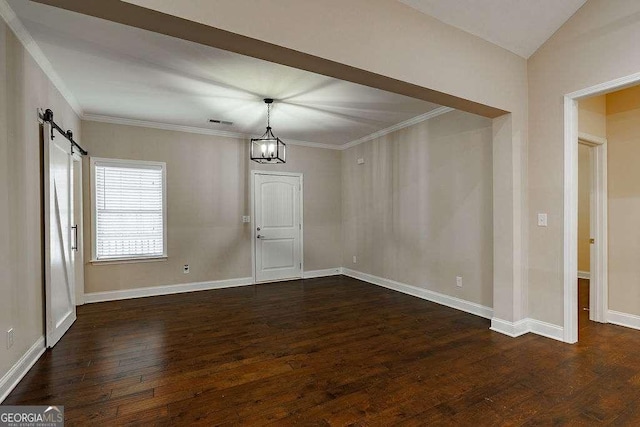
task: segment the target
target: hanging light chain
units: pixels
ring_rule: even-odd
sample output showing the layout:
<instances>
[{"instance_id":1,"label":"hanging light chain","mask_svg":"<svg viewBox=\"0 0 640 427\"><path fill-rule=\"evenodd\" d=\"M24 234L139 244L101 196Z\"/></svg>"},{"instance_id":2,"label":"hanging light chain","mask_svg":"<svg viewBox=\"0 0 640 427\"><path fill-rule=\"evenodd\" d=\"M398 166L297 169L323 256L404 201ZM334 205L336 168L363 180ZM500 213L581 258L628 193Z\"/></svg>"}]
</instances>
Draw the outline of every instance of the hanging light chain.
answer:
<instances>
[{"instance_id":1,"label":"hanging light chain","mask_svg":"<svg viewBox=\"0 0 640 427\"><path fill-rule=\"evenodd\" d=\"M268 115L267 119L268 119L267 127L270 128L270 114L271 104L267 104L268 108Z\"/></svg>"}]
</instances>

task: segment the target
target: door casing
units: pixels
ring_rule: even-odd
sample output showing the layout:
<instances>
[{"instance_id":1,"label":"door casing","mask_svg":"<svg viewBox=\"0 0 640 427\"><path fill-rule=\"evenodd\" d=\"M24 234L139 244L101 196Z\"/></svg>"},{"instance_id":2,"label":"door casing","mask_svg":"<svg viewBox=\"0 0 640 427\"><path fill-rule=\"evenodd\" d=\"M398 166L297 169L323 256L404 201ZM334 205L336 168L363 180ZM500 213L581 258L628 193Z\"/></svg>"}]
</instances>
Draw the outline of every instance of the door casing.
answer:
<instances>
[{"instance_id":1,"label":"door casing","mask_svg":"<svg viewBox=\"0 0 640 427\"><path fill-rule=\"evenodd\" d=\"M620 90L640 83L640 72L599 84L564 95L564 141L563 226L563 300L564 310L563 317L564 343L576 343L578 339L577 279L578 270L577 266L578 216L578 146L577 142L581 139L578 128L578 102L583 99ZM595 261L605 267L600 271L606 271L606 251L600 251ZM604 307L606 311L604 322L608 322L608 307Z\"/></svg>"}]
</instances>

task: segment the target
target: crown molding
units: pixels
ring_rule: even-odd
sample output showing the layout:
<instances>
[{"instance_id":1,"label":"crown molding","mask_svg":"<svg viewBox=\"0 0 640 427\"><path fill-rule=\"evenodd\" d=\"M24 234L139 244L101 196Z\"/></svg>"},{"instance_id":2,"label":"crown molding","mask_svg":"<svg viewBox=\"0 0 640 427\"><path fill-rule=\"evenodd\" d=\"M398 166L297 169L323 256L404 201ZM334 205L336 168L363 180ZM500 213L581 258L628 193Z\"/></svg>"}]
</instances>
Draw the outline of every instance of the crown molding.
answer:
<instances>
[{"instance_id":1,"label":"crown molding","mask_svg":"<svg viewBox=\"0 0 640 427\"><path fill-rule=\"evenodd\" d=\"M71 107L78 116L82 118L83 112L81 106L75 97L54 69L52 65L31 35L27 30L8 3L4 0L0 0L0 15L22 44L42 70L46 76L52 83Z\"/></svg>"},{"instance_id":2,"label":"crown molding","mask_svg":"<svg viewBox=\"0 0 640 427\"><path fill-rule=\"evenodd\" d=\"M104 123L123 125L149 128L198 134L218 136L239 139L246 139L251 137L241 133L232 132L196 127L166 123L124 118L111 116L92 114L84 114L81 118L85 121L99 122Z\"/></svg>"},{"instance_id":3,"label":"crown molding","mask_svg":"<svg viewBox=\"0 0 640 427\"><path fill-rule=\"evenodd\" d=\"M252 138L253 135L235 132L231 132L213 129L149 121L94 114L85 114L80 118L85 121L89 121L114 124L141 127L164 130L215 136L247 140ZM343 146L304 141L292 140L287 139L284 143L288 145L337 150L341 150Z\"/></svg>"},{"instance_id":4,"label":"crown molding","mask_svg":"<svg viewBox=\"0 0 640 427\"><path fill-rule=\"evenodd\" d=\"M414 125L450 112L455 110L453 108L447 107L440 107L426 113L376 132L359 139L347 143L340 146L343 150L354 147L361 144L410 126Z\"/></svg>"},{"instance_id":5,"label":"crown molding","mask_svg":"<svg viewBox=\"0 0 640 427\"><path fill-rule=\"evenodd\" d=\"M150 121L141 120L94 114L85 114L81 116L81 120L122 125L133 126L157 129L223 137L239 139L251 139L253 135L241 133L205 128ZM336 145L306 141L292 140L286 139L285 144L289 145L336 150L344 150L372 140L396 131L425 121L455 110L449 107L440 107L426 113L376 132L354 141L340 145Z\"/></svg>"}]
</instances>

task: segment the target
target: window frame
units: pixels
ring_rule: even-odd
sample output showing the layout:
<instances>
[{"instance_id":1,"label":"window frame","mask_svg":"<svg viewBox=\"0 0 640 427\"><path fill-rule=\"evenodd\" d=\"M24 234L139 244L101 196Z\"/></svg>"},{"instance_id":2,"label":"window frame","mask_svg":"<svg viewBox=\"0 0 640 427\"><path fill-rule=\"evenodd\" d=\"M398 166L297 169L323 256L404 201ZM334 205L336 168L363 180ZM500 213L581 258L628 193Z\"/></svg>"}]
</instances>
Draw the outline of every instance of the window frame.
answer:
<instances>
[{"instance_id":1,"label":"window frame","mask_svg":"<svg viewBox=\"0 0 640 427\"><path fill-rule=\"evenodd\" d=\"M167 202L166 191L167 187L166 174L166 163L154 161L90 157L90 169L91 229L91 263L96 264L149 262L166 260L168 258L167 249L167 238L168 234L167 225ZM97 258L97 212L96 170L96 164L109 166L120 167L142 168L149 167L160 167L162 172L162 210L163 232L163 255L137 256L128 256L100 259Z\"/></svg>"}]
</instances>

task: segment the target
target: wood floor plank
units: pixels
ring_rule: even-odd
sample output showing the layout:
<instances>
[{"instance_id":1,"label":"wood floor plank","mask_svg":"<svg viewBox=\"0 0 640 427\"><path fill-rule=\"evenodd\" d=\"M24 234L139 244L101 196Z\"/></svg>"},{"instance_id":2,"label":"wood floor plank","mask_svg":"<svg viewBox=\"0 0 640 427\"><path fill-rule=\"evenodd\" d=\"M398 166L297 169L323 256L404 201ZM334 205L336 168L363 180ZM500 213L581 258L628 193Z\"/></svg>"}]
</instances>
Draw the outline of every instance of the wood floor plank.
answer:
<instances>
[{"instance_id":1,"label":"wood floor plank","mask_svg":"<svg viewBox=\"0 0 640 427\"><path fill-rule=\"evenodd\" d=\"M53 350L48 350L3 403L8 404L64 404L68 425L280 425L640 425L640 333L625 328L588 322L588 314L581 312L578 345L568 345L530 334L513 339L491 331L485 319L342 276L86 305L78 308L78 320ZM585 304L587 287L581 280L579 304Z\"/></svg>"}]
</instances>

